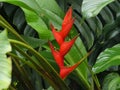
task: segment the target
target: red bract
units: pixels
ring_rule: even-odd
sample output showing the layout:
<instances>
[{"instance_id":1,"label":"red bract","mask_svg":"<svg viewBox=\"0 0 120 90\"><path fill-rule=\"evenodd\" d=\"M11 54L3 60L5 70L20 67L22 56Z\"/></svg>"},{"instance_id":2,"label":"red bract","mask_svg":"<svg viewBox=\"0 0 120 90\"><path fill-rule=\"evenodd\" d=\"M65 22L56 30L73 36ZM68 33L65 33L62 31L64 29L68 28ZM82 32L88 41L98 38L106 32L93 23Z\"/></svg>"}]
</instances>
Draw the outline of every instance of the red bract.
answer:
<instances>
[{"instance_id":1,"label":"red bract","mask_svg":"<svg viewBox=\"0 0 120 90\"><path fill-rule=\"evenodd\" d=\"M51 23L51 26L52 32L58 44L61 45L63 42L64 41L61 35L60 36L60 32L56 31L53 25Z\"/></svg>"},{"instance_id":2,"label":"red bract","mask_svg":"<svg viewBox=\"0 0 120 90\"><path fill-rule=\"evenodd\" d=\"M52 52L54 58L59 67L65 66L64 65L64 60L62 59L64 59L58 51L54 50L54 47L51 42L49 42L50 48Z\"/></svg>"},{"instance_id":3,"label":"red bract","mask_svg":"<svg viewBox=\"0 0 120 90\"><path fill-rule=\"evenodd\" d=\"M63 21L62 26L67 25L65 24L69 24L67 23L70 22L72 18L72 7L70 7L65 16Z\"/></svg>"},{"instance_id":4,"label":"red bract","mask_svg":"<svg viewBox=\"0 0 120 90\"><path fill-rule=\"evenodd\" d=\"M60 32L60 33L64 40L65 38L68 34L70 32L70 28L71 29L74 22L74 18L72 18L72 7L70 7L66 14L62 23L62 28Z\"/></svg>"},{"instance_id":5,"label":"red bract","mask_svg":"<svg viewBox=\"0 0 120 90\"><path fill-rule=\"evenodd\" d=\"M79 62L74 65L70 67L62 67L60 70L60 75L62 79L65 79L67 75L68 76L80 63Z\"/></svg>"},{"instance_id":6,"label":"red bract","mask_svg":"<svg viewBox=\"0 0 120 90\"><path fill-rule=\"evenodd\" d=\"M67 36L70 31L70 29L71 29L74 22L74 18L72 18L72 9L70 6L70 8L66 14L62 23L62 27L61 31L57 32L59 31L56 31L53 25L51 25L52 32L55 38L59 45L61 45L61 44L64 40L66 36Z\"/></svg>"},{"instance_id":7,"label":"red bract","mask_svg":"<svg viewBox=\"0 0 120 90\"><path fill-rule=\"evenodd\" d=\"M62 25L62 29L60 33L64 40L70 31L70 29L71 29L74 22L74 19L73 19L69 22L68 20L68 23L64 25Z\"/></svg>"},{"instance_id":8,"label":"red bract","mask_svg":"<svg viewBox=\"0 0 120 90\"><path fill-rule=\"evenodd\" d=\"M74 43L76 39L78 36L77 36L75 37L71 40L66 42L63 42L60 47L60 53L62 56L66 55L67 51L68 53Z\"/></svg>"},{"instance_id":9,"label":"red bract","mask_svg":"<svg viewBox=\"0 0 120 90\"><path fill-rule=\"evenodd\" d=\"M54 36L54 37L59 45L60 45L60 50L56 51L58 50L54 50L54 45L53 47L52 43L49 42L52 53L55 60L60 69L60 75L63 80L68 74L69 74L80 64L79 62L74 65L70 67L64 66L64 56L68 53L75 41L78 36L78 35L71 40L69 41L65 41L65 39L70 31L70 29L71 29L74 22L74 18L72 18L72 9L70 6L70 8L66 14L62 23L62 29L60 31L56 31L56 30L52 24L51 26L52 32Z\"/></svg>"}]
</instances>

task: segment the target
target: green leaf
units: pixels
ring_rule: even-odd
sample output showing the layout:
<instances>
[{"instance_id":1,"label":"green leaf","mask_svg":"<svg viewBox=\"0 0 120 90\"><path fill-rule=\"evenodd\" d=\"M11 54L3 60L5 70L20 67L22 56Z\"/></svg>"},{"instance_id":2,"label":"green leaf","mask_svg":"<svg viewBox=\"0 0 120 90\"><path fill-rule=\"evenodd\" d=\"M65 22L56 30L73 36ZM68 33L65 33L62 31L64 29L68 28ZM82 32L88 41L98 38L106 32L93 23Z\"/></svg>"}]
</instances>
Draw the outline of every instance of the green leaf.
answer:
<instances>
[{"instance_id":1,"label":"green leaf","mask_svg":"<svg viewBox=\"0 0 120 90\"><path fill-rule=\"evenodd\" d=\"M56 71L59 71L59 68L54 59L51 52L49 51L45 51L47 50L43 51L40 51L40 54L44 57L45 57L46 60L53 66Z\"/></svg>"},{"instance_id":2,"label":"green leaf","mask_svg":"<svg viewBox=\"0 0 120 90\"><path fill-rule=\"evenodd\" d=\"M11 51L11 47L7 37L7 31L5 30L1 32L0 35L0 49L1 53L0 51L1 54L5 54L10 51Z\"/></svg>"},{"instance_id":3,"label":"green leaf","mask_svg":"<svg viewBox=\"0 0 120 90\"><path fill-rule=\"evenodd\" d=\"M11 78L12 66L11 59L9 58L7 58L6 53L10 51L11 51L11 47L7 37L7 31L5 30L1 32L0 35L0 90L5 89L7 89L9 86L11 82Z\"/></svg>"},{"instance_id":4,"label":"green leaf","mask_svg":"<svg viewBox=\"0 0 120 90\"><path fill-rule=\"evenodd\" d=\"M104 79L103 84L102 90L119 90L120 88L120 78L119 74L115 73L111 73L107 75L106 75Z\"/></svg>"},{"instance_id":5,"label":"green leaf","mask_svg":"<svg viewBox=\"0 0 120 90\"><path fill-rule=\"evenodd\" d=\"M40 38L49 39L53 38L52 34L51 36L51 31L48 30L48 27L49 23L53 23L58 30L61 26L62 19L60 18L63 18L63 13L55 1L56 0L0 0L1 1L7 2L13 4L17 5L17 6L21 7L25 14L26 18L27 21L29 25L35 29L38 33L40 37ZM81 59L86 53L86 51L82 42L80 38L76 41L79 43L79 42L81 43L76 45L79 47L77 48L75 46L74 50L77 51L77 57L76 58L76 59L73 58L75 57L70 57L73 62L74 63L70 63L71 65L75 63ZM87 86L85 87L89 88L89 84L87 78L86 79L87 75L87 71L86 73L87 69L83 62L81 65L81 69L80 67L78 71L77 69L77 74L80 76L78 76L80 79L82 75L82 78L83 82L87 84ZM81 53L78 51L77 50L78 48L80 49L81 47ZM74 52L73 52L69 55L71 56ZM69 58L66 59L69 61ZM75 34L77 34L76 32ZM77 60L75 61L73 60ZM82 51L83 50L85 51Z\"/></svg>"},{"instance_id":6,"label":"green leaf","mask_svg":"<svg viewBox=\"0 0 120 90\"><path fill-rule=\"evenodd\" d=\"M101 35L103 27L102 23L98 17L96 16L97 17L87 19L85 20L89 23L88 24L90 27L91 28L90 31L91 31L92 28L92 30L95 34L95 36L96 34L98 38L100 34ZM85 35L85 37L86 37L86 36Z\"/></svg>"},{"instance_id":7,"label":"green leaf","mask_svg":"<svg viewBox=\"0 0 120 90\"><path fill-rule=\"evenodd\" d=\"M26 17L25 17L27 21L28 24L37 31L40 37L40 38L47 39L53 39L53 37L50 30L49 31L48 26L49 22L52 23L56 24L58 28L59 26L60 28L60 24L62 20L61 17L63 17L63 13L62 11L57 4L55 0L35 0L37 1L32 0L28 1L30 0L0 0L0 1L5 2L7 2L18 6L21 7L24 12ZM53 17L53 16L55 16L54 20ZM45 20L43 19L48 18Z\"/></svg>"},{"instance_id":8,"label":"green leaf","mask_svg":"<svg viewBox=\"0 0 120 90\"><path fill-rule=\"evenodd\" d=\"M26 19L29 25L33 27L31 28L34 28L38 33L40 38L44 38L47 39L51 37L52 37L52 35L50 31L50 29L49 31L45 23L42 19L41 17L40 17L34 12L24 8L21 9L25 12Z\"/></svg>"},{"instance_id":9,"label":"green leaf","mask_svg":"<svg viewBox=\"0 0 120 90\"><path fill-rule=\"evenodd\" d=\"M63 12L62 11L58 5L55 0L36 0L36 3L39 4L39 5L42 9L50 11L54 13L59 16L63 16ZM34 1L35 0L33 0L33 1Z\"/></svg>"},{"instance_id":10,"label":"green leaf","mask_svg":"<svg viewBox=\"0 0 120 90\"><path fill-rule=\"evenodd\" d=\"M80 61L80 59L84 57L86 55L86 51L84 46L83 45L82 40L81 42L80 38L77 38L75 44L74 44L69 52L65 57L66 61L70 64L68 65L73 65L79 61ZM87 77L88 73L87 71L87 67L85 63L84 62L80 64L75 70L75 75L79 77L77 78L82 82L84 86L87 86L84 88L89 89L90 88Z\"/></svg>"},{"instance_id":11,"label":"green leaf","mask_svg":"<svg viewBox=\"0 0 120 90\"><path fill-rule=\"evenodd\" d=\"M54 90L51 86L46 90Z\"/></svg>"},{"instance_id":12,"label":"green leaf","mask_svg":"<svg viewBox=\"0 0 120 90\"><path fill-rule=\"evenodd\" d=\"M100 14L101 16L107 24L115 22L114 21L114 17L112 12L111 11L109 7L105 7L101 10Z\"/></svg>"},{"instance_id":13,"label":"green leaf","mask_svg":"<svg viewBox=\"0 0 120 90\"><path fill-rule=\"evenodd\" d=\"M116 45L111 48L109 48L104 51L99 55L95 64L92 69L94 73L98 73L103 71L112 66L119 65L120 65L120 44L118 44Z\"/></svg>"},{"instance_id":14,"label":"green leaf","mask_svg":"<svg viewBox=\"0 0 120 90\"><path fill-rule=\"evenodd\" d=\"M120 90L120 77L117 77L113 79L110 83L108 87L108 90Z\"/></svg>"},{"instance_id":15,"label":"green leaf","mask_svg":"<svg viewBox=\"0 0 120 90\"><path fill-rule=\"evenodd\" d=\"M90 29L86 23L83 23L81 26L77 20L75 23L81 34L85 39L86 43L86 46L89 46L86 48L91 48L92 44L93 46L94 38L93 34Z\"/></svg>"},{"instance_id":16,"label":"green leaf","mask_svg":"<svg viewBox=\"0 0 120 90\"><path fill-rule=\"evenodd\" d=\"M82 7L82 13L85 18L88 18L96 16L102 9L103 8L108 4L116 0L83 0Z\"/></svg>"},{"instance_id":17,"label":"green leaf","mask_svg":"<svg viewBox=\"0 0 120 90\"><path fill-rule=\"evenodd\" d=\"M34 48L41 46L42 46L49 41L45 40L32 37L26 36L22 36L23 39L27 42L28 42L28 44Z\"/></svg>"}]
</instances>

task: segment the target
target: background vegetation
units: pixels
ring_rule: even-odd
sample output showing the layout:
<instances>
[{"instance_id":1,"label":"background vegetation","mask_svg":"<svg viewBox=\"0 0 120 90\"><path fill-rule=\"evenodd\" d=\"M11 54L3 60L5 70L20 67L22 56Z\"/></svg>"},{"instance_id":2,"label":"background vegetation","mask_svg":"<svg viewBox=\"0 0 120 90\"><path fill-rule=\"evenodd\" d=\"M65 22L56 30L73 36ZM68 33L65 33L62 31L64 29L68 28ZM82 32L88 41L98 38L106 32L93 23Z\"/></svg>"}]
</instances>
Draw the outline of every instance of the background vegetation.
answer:
<instances>
[{"instance_id":1,"label":"background vegetation","mask_svg":"<svg viewBox=\"0 0 120 90\"><path fill-rule=\"evenodd\" d=\"M102 1L94 0L36 0L0 0L0 43L0 89L4 89L9 88L6 90L41 90L45 89L50 90L93 90L120 90L120 78L119 74L120 74L119 70L120 60L120 24L120 0L100 0ZM51 32L50 23L51 23L59 30L61 29L61 25L65 14L71 5L73 9L73 16L75 19L74 25L69 35L68 39L72 38L79 33L80 33L79 37L70 51L65 57L65 65L72 65L81 60L89 51L93 50L90 56L83 62L63 81L58 75L59 69L53 58L48 43L49 39L57 48L58 46Z\"/></svg>"}]
</instances>

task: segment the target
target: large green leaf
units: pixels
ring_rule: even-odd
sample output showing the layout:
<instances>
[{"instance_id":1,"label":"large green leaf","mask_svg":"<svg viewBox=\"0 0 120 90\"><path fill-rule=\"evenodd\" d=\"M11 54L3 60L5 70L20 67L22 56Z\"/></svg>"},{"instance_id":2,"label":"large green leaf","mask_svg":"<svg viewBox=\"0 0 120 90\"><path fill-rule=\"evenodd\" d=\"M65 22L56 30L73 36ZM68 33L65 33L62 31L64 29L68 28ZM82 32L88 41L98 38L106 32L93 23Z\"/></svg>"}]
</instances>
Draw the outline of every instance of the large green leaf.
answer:
<instances>
[{"instance_id":1,"label":"large green leaf","mask_svg":"<svg viewBox=\"0 0 120 90\"><path fill-rule=\"evenodd\" d=\"M84 57L86 54L87 53L82 41L81 40L80 38L77 38L74 45L72 47L68 54L65 56L66 61L70 64L68 65L73 65L79 61L80 61L80 59ZM75 75L80 77L77 78L83 83L83 87L85 84L86 89L90 88L90 85L89 85L87 77L88 77L87 74L88 76L87 68L86 64L84 63L85 62L81 63L75 71ZM72 33L74 32L70 33L73 35L77 32Z\"/></svg>"},{"instance_id":2,"label":"large green leaf","mask_svg":"<svg viewBox=\"0 0 120 90\"><path fill-rule=\"evenodd\" d=\"M104 51L99 55L95 64L92 69L94 73L98 73L103 71L112 66L119 65L120 65L120 44L118 44L116 45L111 48L109 48Z\"/></svg>"},{"instance_id":3,"label":"large green leaf","mask_svg":"<svg viewBox=\"0 0 120 90\"><path fill-rule=\"evenodd\" d=\"M105 7L101 10L100 14L103 19L105 22L105 23L110 24L108 23L113 23L114 21L114 19L112 11L109 9L111 8Z\"/></svg>"},{"instance_id":4,"label":"large green leaf","mask_svg":"<svg viewBox=\"0 0 120 90\"><path fill-rule=\"evenodd\" d=\"M120 77L117 77L111 81L108 87L108 90L119 90L120 88Z\"/></svg>"},{"instance_id":5,"label":"large green leaf","mask_svg":"<svg viewBox=\"0 0 120 90\"><path fill-rule=\"evenodd\" d=\"M34 48L39 47L40 47L49 41L41 39L30 37L26 36L22 36L26 42L27 41L29 44L30 45Z\"/></svg>"},{"instance_id":6,"label":"large green leaf","mask_svg":"<svg viewBox=\"0 0 120 90\"><path fill-rule=\"evenodd\" d=\"M33 27L38 33L40 38L44 38L47 39L51 37L52 35L50 31L48 30L47 26L44 21L43 21L41 17L40 17L35 13L34 12L24 8L22 8L25 13L26 19L29 25Z\"/></svg>"},{"instance_id":7,"label":"large green leaf","mask_svg":"<svg viewBox=\"0 0 120 90\"><path fill-rule=\"evenodd\" d=\"M7 2L13 4L14 4L21 7L25 14L26 18L27 21L29 25L33 27L38 33L41 39L42 38L49 39L53 38L53 34L52 36L51 31L48 30L48 27L49 23L53 23L56 28L59 29L61 28L62 19L63 17L63 13L56 3L55 0L35 0L37 1L31 0L32 1L24 0L13 0L15 1L9 0L0 0L1 1ZM74 48L72 52L67 55L72 56L74 53L74 49L77 52L76 57L70 57L70 59L69 61L69 57L66 57L66 59L70 65L72 65L81 59L86 53L86 49L85 49L83 44L80 38L78 39L77 40L78 44L77 45L78 48L76 48L76 45ZM82 79L85 84L86 82L87 86L85 87L89 88L89 84L87 80L87 69L85 65L86 64L81 64L79 68L78 70L77 68L77 73L78 77ZM74 62L72 63L70 62L71 59ZM78 33L73 34L75 35ZM77 50L78 49L80 50Z\"/></svg>"},{"instance_id":8,"label":"large green leaf","mask_svg":"<svg viewBox=\"0 0 120 90\"><path fill-rule=\"evenodd\" d=\"M101 36L103 26L102 23L98 17L96 16L97 17L87 19L85 20L89 23L88 24L94 33L95 33L94 38L95 36L96 35L98 38L100 34ZM91 31L91 30L90 29L90 31Z\"/></svg>"},{"instance_id":9,"label":"large green leaf","mask_svg":"<svg viewBox=\"0 0 120 90\"><path fill-rule=\"evenodd\" d=\"M56 0L35 0L37 1L32 0L28 1L30 0L0 0L0 1L5 2L7 2L18 6L21 7L25 14L26 18L28 24L37 31L41 39L42 38L47 39L51 39L53 38L51 32L48 28L47 25L50 23L48 22L56 24L57 27L60 27L60 24L62 20L61 17L63 17L63 13L55 1ZM44 19L47 18L47 21ZM53 20L53 16L55 16L54 18Z\"/></svg>"},{"instance_id":10,"label":"large green leaf","mask_svg":"<svg viewBox=\"0 0 120 90\"><path fill-rule=\"evenodd\" d=\"M82 52L81 51L82 49L83 51L85 50L80 47L83 47L80 45L82 44L79 44L79 48L81 48L81 50L79 52L79 49L77 50L75 46L72 47L70 51L66 56L67 57L65 57L67 62L71 65L73 65L79 61L85 54L84 55L85 52ZM86 64L84 62L78 66L78 69L77 67L75 71L76 73L75 72L76 76L80 76L78 78L82 81L86 82L82 84L85 84L83 85L87 84L88 87L89 85L87 79L87 72L88 74ZM79 54L80 52L81 52L81 54Z\"/></svg>"},{"instance_id":11,"label":"large green leaf","mask_svg":"<svg viewBox=\"0 0 120 90\"><path fill-rule=\"evenodd\" d=\"M115 73L111 73L107 75L106 74L104 81L103 80L103 85L102 90L119 90L120 88L120 78L119 74Z\"/></svg>"},{"instance_id":12,"label":"large green leaf","mask_svg":"<svg viewBox=\"0 0 120 90\"><path fill-rule=\"evenodd\" d=\"M108 4L116 0L83 0L82 7L82 13L85 18L88 18L96 16L101 10L103 8Z\"/></svg>"},{"instance_id":13,"label":"large green leaf","mask_svg":"<svg viewBox=\"0 0 120 90\"><path fill-rule=\"evenodd\" d=\"M94 38L93 34L90 30L90 29L86 23L85 23L81 25L80 24L77 20L75 23L81 34L85 39L86 43L85 41L87 47L88 45L88 48L91 48L92 44L93 46Z\"/></svg>"},{"instance_id":14,"label":"large green leaf","mask_svg":"<svg viewBox=\"0 0 120 90\"><path fill-rule=\"evenodd\" d=\"M6 53L10 51L11 51L11 47L7 37L7 33L5 29L4 31L0 33L0 90L8 88L11 82L11 78L12 66L11 59L9 58L7 58Z\"/></svg>"}]
</instances>

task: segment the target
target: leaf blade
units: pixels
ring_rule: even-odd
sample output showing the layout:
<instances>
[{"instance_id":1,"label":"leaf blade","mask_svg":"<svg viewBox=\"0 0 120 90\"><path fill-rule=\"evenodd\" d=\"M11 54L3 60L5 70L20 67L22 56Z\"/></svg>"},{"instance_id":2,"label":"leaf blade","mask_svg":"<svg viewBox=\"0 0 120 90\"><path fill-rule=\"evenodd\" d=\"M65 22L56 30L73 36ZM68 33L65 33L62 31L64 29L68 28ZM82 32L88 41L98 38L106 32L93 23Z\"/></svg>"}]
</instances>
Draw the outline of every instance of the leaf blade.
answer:
<instances>
[{"instance_id":1,"label":"leaf blade","mask_svg":"<svg viewBox=\"0 0 120 90\"><path fill-rule=\"evenodd\" d=\"M82 13L85 18L88 18L96 16L101 10L101 9L107 5L108 4L116 0L83 0L82 7Z\"/></svg>"},{"instance_id":2,"label":"leaf blade","mask_svg":"<svg viewBox=\"0 0 120 90\"><path fill-rule=\"evenodd\" d=\"M5 29L4 31L0 33L0 52L1 50L0 55L0 90L5 89L7 89L9 86L11 82L11 76L12 68L12 64L11 59L6 57L6 53L10 51L11 51L11 47L7 37L7 33Z\"/></svg>"},{"instance_id":3,"label":"leaf blade","mask_svg":"<svg viewBox=\"0 0 120 90\"><path fill-rule=\"evenodd\" d=\"M95 64L92 69L94 73L98 73L103 71L112 66L116 65L120 65L120 53L119 55L120 49L120 44L118 44L116 45L111 48L109 48L104 51L99 55Z\"/></svg>"}]
</instances>

